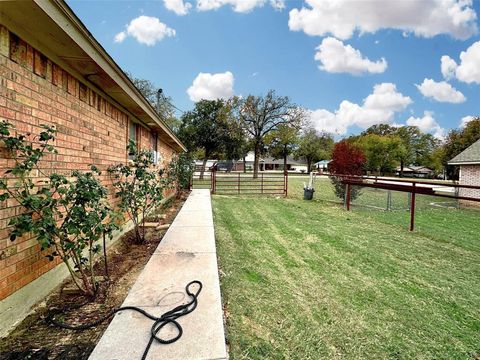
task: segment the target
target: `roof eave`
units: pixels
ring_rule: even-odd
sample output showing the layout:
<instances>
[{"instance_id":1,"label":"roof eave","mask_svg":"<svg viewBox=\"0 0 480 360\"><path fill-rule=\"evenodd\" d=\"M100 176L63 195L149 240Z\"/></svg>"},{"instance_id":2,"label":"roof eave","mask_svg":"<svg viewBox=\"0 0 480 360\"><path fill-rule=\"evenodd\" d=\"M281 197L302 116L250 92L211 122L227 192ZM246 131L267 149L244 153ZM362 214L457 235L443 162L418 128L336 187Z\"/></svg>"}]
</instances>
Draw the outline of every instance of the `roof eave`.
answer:
<instances>
[{"instance_id":1,"label":"roof eave","mask_svg":"<svg viewBox=\"0 0 480 360\"><path fill-rule=\"evenodd\" d=\"M34 0L37 5L46 13L50 16L53 21L75 41L76 45L82 48L86 53L91 54L93 49L95 55L99 56L102 61L97 61L97 63L118 85L125 92L140 106L147 116L155 122L155 125L168 135L176 146L177 150L186 151L187 149L172 131L157 114L151 105L140 92L129 78L91 34L81 21L64 1L58 0ZM76 37L71 34L75 31L81 36L84 42L77 41ZM61 14L61 21L57 15ZM146 126L152 126L150 123Z\"/></svg>"},{"instance_id":2,"label":"roof eave","mask_svg":"<svg viewBox=\"0 0 480 360\"><path fill-rule=\"evenodd\" d=\"M461 162L457 161L453 161L446 163L449 165L480 165L480 160L478 161L467 161Z\"/></svg>"}]
</instances>

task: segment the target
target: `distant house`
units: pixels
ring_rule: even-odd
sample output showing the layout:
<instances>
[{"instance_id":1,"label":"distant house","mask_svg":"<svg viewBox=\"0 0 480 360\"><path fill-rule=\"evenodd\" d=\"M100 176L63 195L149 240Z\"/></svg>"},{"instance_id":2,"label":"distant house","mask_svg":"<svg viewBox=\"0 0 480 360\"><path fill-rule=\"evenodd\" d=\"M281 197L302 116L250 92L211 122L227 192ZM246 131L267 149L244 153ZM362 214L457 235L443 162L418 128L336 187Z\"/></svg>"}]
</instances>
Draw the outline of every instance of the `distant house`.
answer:
<instances>
[{"instance_id":1,"label":"distant house","mask_svg":"<svg viewBox=\"0 0 480 360\"><path fill-rule=\"evenodd\" d=\"M198 160L194 160L195 164L195 171L199 171L203 168L204 164L204 160L200 159L201 160L196 159ZM206 161L205 168L207 170L214 166L217 162L219 160L210 159Z\"/></svg>"},{"instance_id":2,"label":"distant house","mask_svg":"<svg viewBox=\"0 0 480 360\"><path fill-rule=\"evenodd\" d=\"M314 164L314 165L317 170L317 171L322 172L328 171L328 166L331 161L332 160L321 160Z\"/></svg>"},{"instance_id":3,"label":"distant house","mask_svg":"<svg viewBox=\"0 0 480 360\"><path fill-rule=\"evenodd\" d=\"M235 161L234 162L233 170L236 171L242 171L246 168L247 171L251 171L253 170L254 162L254 153L255 152L251 151L250 152L249 151L244 159L242 158ZM263 160L264 159L260 159L260 164Z\"/></svg>"},{"instance_id":4,"label":"distant house","mask_svg":"<svg viewBox=\"0 0 480 360\"><path fill-rule=\"evenodd\" d=\"M262 159L263 160L260 164L260 170L262 171L283 170L284 164L284 158L276 159L272 157L267 157ZM285 169L289 171L302 172L307 172L307 163L302 160L296 160L289 156L287 158L287 169Z\"/></svg>"},{"instance_id":5,"label":"distant house","mask_svg":"<svg viewBox=\"0 0 480 360\"><path fill-rule=\"evenodd\" d=\"M431 178L434 174L434 170L431 169L427 167L421 166L415 166L411 165L403 168L403 175L407 177L427 178ZM401 167L399 165L396 169L396 176L400 176L401 171Z\"/></svg>"},{"instance_id":6,"label":"distant house","mask_svg":"<svg viewBox=\"0 0 480 360\"><path fill-rule=\"evenodd\" d=\"M253 171L254 165L254 152L250 151L243 160L243 158L236 160L207 160L206 170L214 166L215 166L217 171L242 171L246 168L247 171ZM284 161L282 157L281 159L276 159L272 157L259 158L259 171L278 171L283 170ZM307 172L307 164L302 160L295 160L294 158L289 156L287 159L287 170L293 172ZM203 160L195 160L197 171L199 171L203 164Z\"/></svg>"},{"instance_id":7,"label":"distant house","mask_svg":"<svg viewBox=\"0 0 480 360\"><path fill-rule=\"evenodd\" d=\"M480 140L479 140L473 144L448 162L448 165L460 166L459 177L459 183L462 185L471 185L480 186ZM459 195L469 197L480 198L480 190L474 189L460 189ZM462 202L463 205L471 205L480 206L480 203L472 202Z\"/></svg>"}]
</instances>

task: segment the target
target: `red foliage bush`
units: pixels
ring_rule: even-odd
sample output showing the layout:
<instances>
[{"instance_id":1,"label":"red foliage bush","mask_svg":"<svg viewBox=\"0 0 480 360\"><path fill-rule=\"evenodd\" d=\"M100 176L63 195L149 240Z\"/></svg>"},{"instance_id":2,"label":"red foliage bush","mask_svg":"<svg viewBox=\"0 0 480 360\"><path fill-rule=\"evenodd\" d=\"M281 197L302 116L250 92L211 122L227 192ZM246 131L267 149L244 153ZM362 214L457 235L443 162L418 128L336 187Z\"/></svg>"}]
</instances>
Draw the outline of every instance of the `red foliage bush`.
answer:
<instances>
[{"instance_id":1,"label":"red foliage bush","mask_svg":"<svg viewBox=\"0 0 480 360\"><path fill-rule=\"evenodd\" d=\"M366 161L365 155L361 149L355 145L350 143L346 141L342 141L335 144L332 155L332 160L329 164L329 170L331 174L336 176L343 175L362 175L364 165Z\"/></svg>"}]
</instances>

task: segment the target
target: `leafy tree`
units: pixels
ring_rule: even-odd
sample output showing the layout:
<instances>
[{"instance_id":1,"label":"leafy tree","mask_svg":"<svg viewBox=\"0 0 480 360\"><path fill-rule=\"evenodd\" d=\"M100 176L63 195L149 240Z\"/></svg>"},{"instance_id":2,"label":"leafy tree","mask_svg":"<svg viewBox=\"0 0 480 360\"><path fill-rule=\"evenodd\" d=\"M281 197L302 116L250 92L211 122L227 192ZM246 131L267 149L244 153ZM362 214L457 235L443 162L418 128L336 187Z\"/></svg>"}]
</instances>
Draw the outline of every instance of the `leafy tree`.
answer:
<instances>
[{"instance_id":1,"label":"leafy tree","mask_svg":"<svg viewBox=\"0 0 480 360\"><path fill-rule=\"evenodd\" d=\"M55 173L48 175L43 172L38 164L47 156L58 152L51 144L55 139L55 129L42 124L43 129L38 136L24 135L11 135L12 126L3 120L0 124L0 140L13 158L15 165L4 174L0 180L0 202L12 197L24 209L20 215L11 219L9 223L14 228L9 237L12 241L28 232L34 234L43 251L50 248L47 257L51 260L59 256L67 267L75 284L85 295L94 296L98 286L95 278L94 265L95 257L101 251L97 242L100 236L105 233L110 235L115 227L114 214L107 201L107 189L103 187L97 178L100 173L93 165L90 172L73 171L71 177Z\"/></svg>"},{"instance_id":2,"label":"leafy tree","mask_svg":"<svg viewBox=\"0 0 480 360\"><path fill-rule=\"evenodd\" d=\"M243 128L239 122L233 117L233 113L231 111L225 125L224 145L224 154L223 154L226 159L232 159L236 160L241 158L245 158L250 148L250 144Z\"/></svg>"},{"instance_id":3,"label":"leafy tree","mask_svg":"<svg viewBox=\"0 0 480 360\"><path fill-rule=\"evenodd\" d=\"M400 176L403 176L403 170L406 165L421 165L430 167L434 167L432 156L434 150L438 147L439 143L431 134L423 133L417 126L406 126L396 127L386 124L378 124L370 127L362 132L360 136L352 138L352 141L358 141L368 135L387 136L397 136L402 141L403 145L402 151L395 151L395 155L400 164ZM367 159L369 158L369 154L367 154Z\"/></svg>"},{"instance_id":4,"label":"leafy tree","mask_svg":"<svg viewBox=\"0 0 480 360\"><path fill-rule=\"evenodd\" d=\"M172 102L172 98L164 94L162 90L157 87L149 80L134 77L130 72L126 72L127 75L133 83L152 106L163 121L169 126L172 131L176 133L180 125L180 120L175 115L175 108Z\"/></svg>"},{"instance_id":5,"label":"leafy tree","mask_svg":"<svg viewBox=\"0 0 480 360\"><path fill-rule=\"evenodd\" d=\"M307 162L307 168L309 173L311 171L312 165L315 161L328 159L330 158L334 143L333 137L329 134L325 133L318 134L316 130L312 128L308 128L301 136L299 142L298 148L295 153L296 157L305 159Z\"/></svg>"},{"instance_id":6,"label":"leafy tree","mask_svg":"<svg viewBox=\"0 0 480 360\"><path fill-rule=\"evenodd\" d=\"M281 125L299 126L306 116L304 110L292 103L288 97L281 96L277 96L272 89L264 96L256 96L250 95L244 98L234 98L233 103L239 120L252 142L254 153L254 178L258 178L259 161L262 148L265 144L265 137L271 132L275 130Z\"/></svg>"},{"instance_id":7,"label":"leafy tree","mask_svg":"<svg viewBox=\"0 0 480 360\"><path fill-rule=\"evenodd\" d=\"M362 132L361 135L362 136L373 134L381 136L394 135L397 133L397 128L393 126L386 124L377 124L371 126Z\"/></svg>"},{"instance_id":8,"label":"leafy tree","mask_svg":"<svg viewBox=\"0 0 480 360\"><path fill-rule=\"evenodd\" d=\"M388 135L383 136L372 133L361 137L357 140L357 145L361 147L366 158L365 168L369 170L378 172L383 175L386 172L392 172L396 165L397 159L403 156L406 150L402 141L398 136Z\"/></svg>"},{"instance_id":9,"label":"leafy tree","mask_svg":"<svg viewBox=\"0 0 480 360\"><path fill-rule=\"evenodd\" d=\"M292 154L298 146L299 138L299 132L298 128L293 126L287 125L279 125L276 130L273 131L266 136L266 143L268 147L268 151L274 159L283 159L283 168L285 172L287 169L287 157Z\"/></svg>"},{"instance_id":10,"label":"leafy tree","mask_svg":"<svg viewBox=\"0 0 480 360\"><path fill-rule=\"evenodd\" d=\"M169 164L167 174L168 180L174 184L177 197L181 194L181 191L189 188L191 178L194 172L195 168L193 160L190 155L186 153L182 153L181 155L175 156Z\"/></svg>"},{"instance_id":11,"label":"leafy tree","mask_svg":"<svg viewBox=\"0 0 480 360\"><path fill-rule=\"evenodd\" d=\"M203 159L203 165L200 177L203 180L203 173L208 159L214 157L225 158L225 154L233 149L232 142L234 145L237 141L238 133L235 132L235 128L230 107L222 100L202 100L196 103L193 110L185 113L182 117L182 123L179 130L178 135L180 139L186 146L190 152L202 153Z\"/></svg>"},{"instance_id":12,"label":"leafy tree","mask_svg":"<svg viewBox=\"0 0 480 360\"><path fill-rule=\"evenodd\" d=\"M115 196L120 199L119 207L121 211L128 214L129 218L133 221L136 240L139 244L145 242L145 226L140 232L140 223L144 224L144 220L151 210L155 208L162 199L164 189L170 184L168 178L163 177L163 170L158 170L153 167L153 157L151 151L146 149L138 150L134 141L130 141L127 147L129 152L133 157L132 161L126 164L119 164L109 167L108 171L111 176L113 184L116 190Z\"/></svg>"},{"instance_id":13,"label":"leafy tree","mask_svg":"<svg viewBox=\"0 0 480 360\"><path fill-rule=\"evenodd\" d=\"M400 162L400 175L402 178L404 166L412 164L417 165L421 165L431 167L435 167L432 163L432 154L439 142L430 134L425 134L417 126L403 126L396 129L395 135L399 137L402 142L404 147L403 151L398 152L398 159Z\"/></svg>"},{"instance_id":14,"label":"leafy tree","mask_svg":"<svg viewBox=\"0 0 480 360\"><path fill-rule=\"evenodd\" d=\"M329 169L331 176L330 178L333 185L336 196L342 199L346 198L345 197L346 188L342 181L342 180L351 176L358 176L362 175L364 166L366 162L365 156L361 148L354 144L344 140L335 144L332 154L332 160L329 164ZM351 199L353 200L359 197L361 194L360 188L355 186L351 188Z\"/></svg>"},{"instance_id":15,"label":"leafy tree","mask_svg":"<svg viewBox=\"0 0 480 360\"><path fill-rule=\"evenodd\" d=\"M476 118L467 123L467 125L462 129L455 129L450 131L445 140L443 147L443 155L442 162L447 168L447 173L449 177L458 177L458 168L450 166L447 167L448 162L478 140L480 137L480 117L476 117Z\"/></svg>"}]
</instances>

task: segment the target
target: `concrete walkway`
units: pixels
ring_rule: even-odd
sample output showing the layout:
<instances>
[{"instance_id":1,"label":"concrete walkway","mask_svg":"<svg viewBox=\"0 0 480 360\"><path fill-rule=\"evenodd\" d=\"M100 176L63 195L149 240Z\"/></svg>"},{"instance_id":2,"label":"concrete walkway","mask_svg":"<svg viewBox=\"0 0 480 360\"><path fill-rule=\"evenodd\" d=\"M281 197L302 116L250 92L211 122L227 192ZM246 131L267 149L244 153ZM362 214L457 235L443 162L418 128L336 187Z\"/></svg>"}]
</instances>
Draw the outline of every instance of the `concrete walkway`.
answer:
<instances>
[{"instance_id":1,"label":"concrete walkway","mask_svg":"<svg viewBox=\"0 0 480 360\"><path fill-rule=\"evenodd\" d=\"M123 306L137 306L157 316L189 300L185 292L185 285L192 280L200 280L203 284L203 288L198 298L198 306L195 311L178 319L183 329L183 336L174 344L164 345L154 342L148 354L148 359L213 359L227 359L216 254L212 210L209 190L192 190L189 197L124 301ZM117 313L89 358L91 360L127 359L132 360L140 359L149 340L151 327L153 322L137 312L123 311ZM163 339L177 332L167 326L161 332Z\"/></svg>"}]
</instances>

